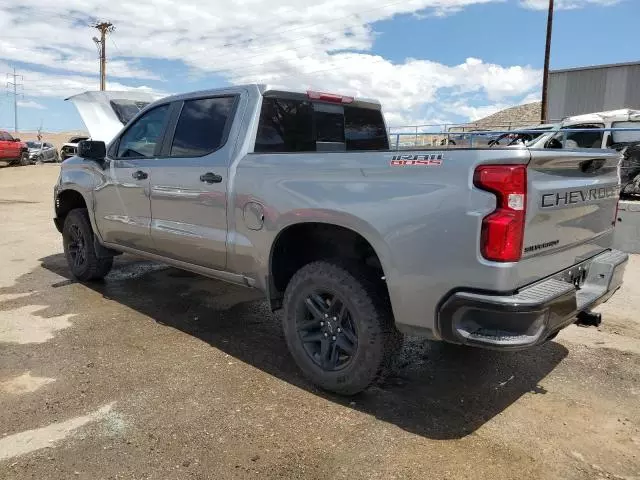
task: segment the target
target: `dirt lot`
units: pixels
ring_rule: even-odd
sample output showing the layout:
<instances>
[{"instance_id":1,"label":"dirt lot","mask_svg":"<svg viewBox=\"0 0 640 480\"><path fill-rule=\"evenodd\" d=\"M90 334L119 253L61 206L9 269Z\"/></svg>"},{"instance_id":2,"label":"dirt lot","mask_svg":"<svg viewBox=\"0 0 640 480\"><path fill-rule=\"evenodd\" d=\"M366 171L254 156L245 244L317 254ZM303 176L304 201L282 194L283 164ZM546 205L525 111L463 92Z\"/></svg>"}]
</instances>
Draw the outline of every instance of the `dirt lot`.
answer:
<instances>
[{"instance_id":1,"label":"dirt lot","mask_svg":"<svg viewBox=\"0 0 640 480\"><path fill-rule=\"evenodd\" d=\"M505 353L458 349L409 338L389 380L357 397L344 399L317 391L298 372L285 348L277 315L272 315L255 293L131 257L121 257L104 283L84 286L69 279L59 236L52 223L52 190L59 166L47 165L0 169L0 479L108 479L303 478L388 479L415 478L478 479L534 478L559 479L640 478L640 258L631 258L624 288L602 308L605 323L602 329L569 327L554 341L527 352Z\"/></svg>"}]
</instances>

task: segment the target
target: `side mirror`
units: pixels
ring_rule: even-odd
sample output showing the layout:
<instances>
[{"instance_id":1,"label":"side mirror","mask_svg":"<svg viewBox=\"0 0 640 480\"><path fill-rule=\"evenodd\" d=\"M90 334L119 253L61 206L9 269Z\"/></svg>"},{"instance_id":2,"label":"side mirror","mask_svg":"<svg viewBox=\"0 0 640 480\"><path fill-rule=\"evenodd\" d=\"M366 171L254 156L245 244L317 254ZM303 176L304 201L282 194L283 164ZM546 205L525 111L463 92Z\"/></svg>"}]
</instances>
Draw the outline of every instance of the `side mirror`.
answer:
<instances>
[{"instance_id":1,"label":"side mirror","mask_svg":"<svg viewBox=\"0 0 640 480\"><path fill-rule=\"evenodd\" d=\"M14 138L14 142L20 142L21 141L20 138Z\"/></svg>"},{"instance_id":2,"label":"side mirror","mask_svg":"<svg viewBox=\"0 0 640 480\"><path fill-rule=\"evenodd\" d=\"M88 159L100 161L104 160L106 156L106 144L102 141L97 141L85 140L78 143L77 152L77 156Z\"/></svg>"}]
</instances>

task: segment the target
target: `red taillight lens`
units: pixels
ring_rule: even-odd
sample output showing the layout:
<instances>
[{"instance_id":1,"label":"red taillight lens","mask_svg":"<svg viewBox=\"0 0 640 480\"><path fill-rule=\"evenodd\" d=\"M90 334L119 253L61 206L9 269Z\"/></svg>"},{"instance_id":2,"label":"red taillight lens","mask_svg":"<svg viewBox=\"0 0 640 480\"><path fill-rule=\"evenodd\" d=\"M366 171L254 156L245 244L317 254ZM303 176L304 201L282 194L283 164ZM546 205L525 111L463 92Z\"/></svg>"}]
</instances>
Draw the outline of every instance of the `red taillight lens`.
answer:
<instances>
[{"instance_id":1,"label":"red taillight lens","mask_svg":"<svg viewBox=\"0 0 640 480\"><path fill-rule=\"evenodd\" d=\"M483 165L476 168L474 175L474 184L477 188L494 193L497 197L496 210L483 219L481 237L481 250L483 257L491 261L508 262L514 262L520 260L522 253L526 211L526 196L527 174L526 165Z\"/></svg>"}]
</instances>

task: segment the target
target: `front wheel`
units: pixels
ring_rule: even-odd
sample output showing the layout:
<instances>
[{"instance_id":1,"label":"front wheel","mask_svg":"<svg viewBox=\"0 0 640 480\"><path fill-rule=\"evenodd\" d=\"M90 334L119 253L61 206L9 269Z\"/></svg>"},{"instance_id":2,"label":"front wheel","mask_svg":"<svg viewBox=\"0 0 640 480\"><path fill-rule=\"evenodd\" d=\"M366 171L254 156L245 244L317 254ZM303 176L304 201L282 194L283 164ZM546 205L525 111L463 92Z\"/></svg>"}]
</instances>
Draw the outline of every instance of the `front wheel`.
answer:
<instances>
[{"instance_id":1,"label":"front wheel","mask_svg":"<svg viewBox=\"0 0 640 480\"><path fill-rule=\"evenodd\" d=\"M70 211L65 219L62 233L63 237L63 246L68 265L74 277L81 281L88 281L101 279L108 274L112 267L113 261L113 257L98 257L94 244L94 236L86 209L75 209Z\"/></svg>"},{"instance_id":2,"label":"front wheel","mask_svg":"<svg viewBox=\"0 0 640 480\"><path fill-rule=\"evenodd\" d=\"M20 161L19 162L20 166L26 166L31 164L31 161L27 152L22 152L20 157Z\"/></svg>"},{"instance_id":3,"label":"front wheel","mask_svg":"<svg viewBox=\"0 0 640 480\"><path fill-rule=\"evenodd\" d=\"M385 293L374 281L375 277L361 271L357 268L347 268L330 262L318 261L302 267L292 278L285 292L283 324L284 334L290 351L296 363L310 380L322 388L339 394L352 395L364 390L380 376L398 343L399 332L395 329Z\"/></svg>"}]
</instances>

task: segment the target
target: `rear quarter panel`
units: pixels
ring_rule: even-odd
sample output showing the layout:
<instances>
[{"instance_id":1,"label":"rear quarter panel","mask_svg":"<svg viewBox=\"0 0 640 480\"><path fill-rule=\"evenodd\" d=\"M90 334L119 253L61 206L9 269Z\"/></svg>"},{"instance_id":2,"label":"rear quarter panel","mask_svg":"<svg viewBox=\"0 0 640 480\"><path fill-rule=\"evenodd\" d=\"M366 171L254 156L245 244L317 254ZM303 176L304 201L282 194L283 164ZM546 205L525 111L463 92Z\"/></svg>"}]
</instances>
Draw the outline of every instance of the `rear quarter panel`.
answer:
<instances>
[{"instance_id":1,"label":"rear quarter panel","mask_svg":"<svg viewBox=\"0 0 640 480\"><path fill-rule=\"evenodd\" d=\"M495 196L473 187L473 170L481 163L528 163L530 153L523 149L463 149L431 151L399 152L404 155L442 154L442 165L392 166L392 159L398 152L370 152L283 154L248 154L239 161L229 189L229 266L233 270L253 278L258 286L266 288L270 253L277 234L290 225L303 222L319 222L339 225L354 230L368 240L380 258L387 281L396 322L404 325L433 329L437 304L450 289L464 286L490 290L508 290L516 288L523 281L513 264L498 264L482 260L479 249L481 219L495 207ZM265 220L262 230L250 230L245 223L242 210L249 200L263 205Z\"/></svg>"}]
</instances>

